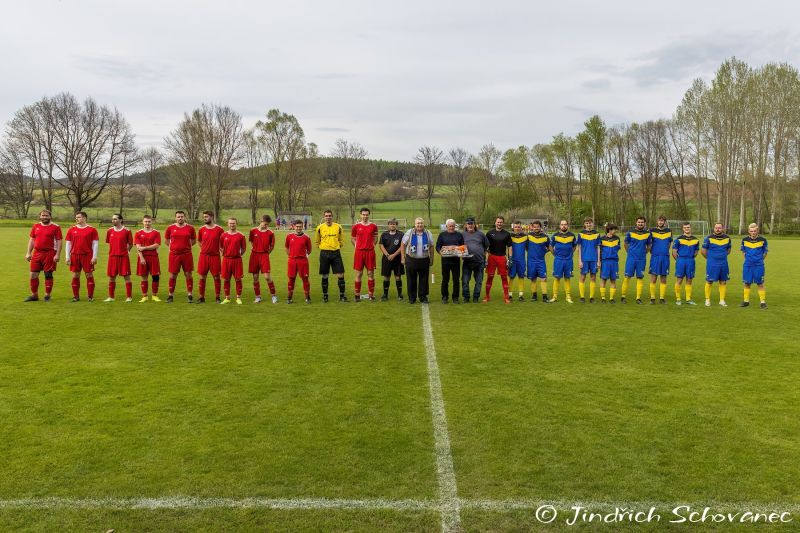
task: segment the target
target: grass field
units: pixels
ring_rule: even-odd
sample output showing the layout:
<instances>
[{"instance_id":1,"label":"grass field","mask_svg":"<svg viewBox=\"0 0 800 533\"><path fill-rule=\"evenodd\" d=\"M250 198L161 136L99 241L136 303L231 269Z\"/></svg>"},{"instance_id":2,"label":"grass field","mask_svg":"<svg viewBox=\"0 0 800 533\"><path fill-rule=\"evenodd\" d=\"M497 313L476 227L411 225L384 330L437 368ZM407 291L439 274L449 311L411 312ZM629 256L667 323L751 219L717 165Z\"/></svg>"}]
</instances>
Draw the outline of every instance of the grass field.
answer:
<instances>
[{"instance_id":1,"label":"grass field","mask_svg":"<svg viewBox=\"0 0 800 533\"><path fill-rule=\"evenodd\" d=\"M1 227L0 270L0 434L0 530L161 531L189 530L508 531L569 530L570 506L582 501L593 512L609 513L617 506L643 511L654 505L664 517L658 525L609 524L604 529L688 530L691 526L669 523L671 508L681 504L731 511L790 511L794 521L777 528L796 529L800 520L800 366L796 339L800 337L800 291L792 273L800 260L800 240L771 240L767 269L769 310L735 308L741 300L739 253L732 254L729 308L675 307L670 285L668 306L515 303L503 306L497 282L492 304L441 305L435 283L427 310L401 302L321 304L318 276L312 275L312 304L285 305L285 256L281 248L272 257L281 303L253 305L251 282L245 277L245 306L187 305L181 277L175 304L69 303L69 279L64 263L59 265L53 302L26 304L25 228ZM551 504L560 514L550 525L538 522L536 510ZM706 524L706 530L751 529L752 525ZM105 297L105 276L98 275L97 295ZM598 530L600 523L577 523L578 530ZM702 282L695 281L695 299L702 299ZM347 272L348 293L352 295L352 274Z\"/></svg>"}]
</instances>

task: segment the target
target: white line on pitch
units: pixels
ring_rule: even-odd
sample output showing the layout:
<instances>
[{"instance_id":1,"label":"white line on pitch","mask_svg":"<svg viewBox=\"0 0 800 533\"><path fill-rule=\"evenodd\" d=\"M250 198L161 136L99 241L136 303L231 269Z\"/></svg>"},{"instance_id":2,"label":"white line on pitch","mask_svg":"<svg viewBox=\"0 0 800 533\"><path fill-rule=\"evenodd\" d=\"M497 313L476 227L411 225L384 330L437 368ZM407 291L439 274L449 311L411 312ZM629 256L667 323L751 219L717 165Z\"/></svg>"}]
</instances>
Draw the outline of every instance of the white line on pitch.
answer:
<instances>
[{"instance_id":1,"label":"white line on pitch","mask_svg":"<svg viewBox=\"0 0 800 533\"><path fill-rule=\"evenodd\" d=\"M460 504L457 493L457 488L442 390L428 306L422 304L422 320L428 370L431 410L434 433L439 491L439 505L441 513L442 530L446 532L460 530Z\"/></svg>"}]
</instances>

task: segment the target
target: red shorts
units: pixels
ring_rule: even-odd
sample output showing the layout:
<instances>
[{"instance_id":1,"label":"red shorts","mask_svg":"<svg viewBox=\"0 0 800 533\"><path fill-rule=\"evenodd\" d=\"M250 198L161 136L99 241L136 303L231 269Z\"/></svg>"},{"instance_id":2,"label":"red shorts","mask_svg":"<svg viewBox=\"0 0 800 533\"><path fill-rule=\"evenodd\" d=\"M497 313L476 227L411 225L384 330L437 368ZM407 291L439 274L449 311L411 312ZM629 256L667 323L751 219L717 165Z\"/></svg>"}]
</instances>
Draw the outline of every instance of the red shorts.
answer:
<instances>
[{"instance_id":1,"label":"red shorts","mask_svg":"<svg viewBox=\"0 0 800 533\"><path fill-rule=\"evenodd\" d=\"M144 277L149 275L154 276L160 275L160 261L158 255L144 255L145 264L142 264L140 259L137 256L137 275Z\"/></svg>"},{"instance_id":2,"label":"red shorts","mask_svg":"<svg viewBox=\"0 0 800 533\"><path fill-rule=\"evenodd\" d=\"M497 256L490 254L488 256L487 271L487 275L491 276L495 274L495 270L501 276L508 276L506 257L504 256Z\"/></svg>"},{"instance_id":3,"label":"red shorts","mask_svg":"<svg viewBox=\"0 0 800 533\"><path fill-rule=\"evenodd\" d=\"M270 254L265 252L254 252L250 254L248 272L252 274L265 273L271 273Z\"/></svg>"},{"instance_id":4,"label":"red shorts","mask_svg":"<svg viewBox=\"0 0 800 533\"><path fill-rule=\"evenodd\" d=\"M109 256L107 267L107 274L109 277L122 276L129 276L131 273L130 257L126 255L127 256Z\"/></svg>"},{"instance_id":5,"label":"red shorts","mask_svg":"<svg viewBox=\"0 0 800 533\"><path fill-rule=\"evenodd\" d=\"M232 277L237 280L242 279L243 275L243 263L241 257L231 258L226 257L222 259L221 277L226 280Z\"/></svg>"},{"instance_id":6,"label":"red shorts","mask_svg":"<svg viewBox=\"0 0 800 533\"><path fill-rule=\"evenodd\" d=\"M178 274L182 269L185 273L193 271L193 256L191 252L185 252L187 253L176 254L170 253L168 257L168 270L170 274Z\"/></svg>"},{"instance_id":7,"label":"red shorts","mask_svg":"<svg viewBox=\"0 0 800 533\"><path fill-rule=\"evenodd\" d=\"M30 263L30 272L37 272L42 271L47 272L51 272L56 270L55 255L55 250L43 251L35 251L34 249Z\"/></svg>"},{"instance_id":8,"label":"red shorts","mask_svg":"<svg viewBox=\"0 0 800 533\"><path fill-rule=\"evenodd\" d=\"M355 250L354 255L354 270L359 271L365 268L369 271L376 269L376 255L374 249L372 250Z\"/></svg>"},{"instance_id":9,"label":"red shorts","mask_svg":"<svg viewBox=\"0 0 800 533\"><path fill-rule=\"evenodd\" d=\"M91 264L91 254L71 254L70 261L71 262L70 267L70 272L80 272L82 271L86 273L93 272L95 266Z\"/></svg>"},{"instance_id":10,"label":"red shorts","mask_svg":"<svg viewBox=\"0 0 800 533\"><path fill-rule=\"evenodd\" d=\"M309 262L307 258L289 258L288 263L288 269L287 271L288 277L293 278L298 275L302 278L309 277Z\"/></svg>"},{"instance_id":11,"label":"red shorts","mask_svg":"<svg viewBox=\"0 0 800 533\"><path fill-rule=\"evenodd\" d=\"M219 277L221 270L220 256L200 253L198 260L198 275L205 276L210 272L213 277Z\"/></svg>"}]
</instances>

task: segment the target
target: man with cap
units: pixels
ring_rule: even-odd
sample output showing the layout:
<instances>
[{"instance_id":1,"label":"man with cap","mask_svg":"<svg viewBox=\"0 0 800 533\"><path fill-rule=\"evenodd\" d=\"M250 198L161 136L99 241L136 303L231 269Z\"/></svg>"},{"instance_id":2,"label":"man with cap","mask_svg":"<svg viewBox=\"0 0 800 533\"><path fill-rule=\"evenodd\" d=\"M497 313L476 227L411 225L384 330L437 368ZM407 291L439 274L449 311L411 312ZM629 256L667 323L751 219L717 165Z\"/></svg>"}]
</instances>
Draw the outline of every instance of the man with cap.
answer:
<instances>
[{"instance_id":1,"label":"man with cap","mask_svg":"<svg viewBox=\"0 0 800 533\"><path fill-rule=\"evenodd\" d=\"M462 291L464 303L468 303L470 299L469 283L471 278L474 278L474 286L472 294L472 303L479 303L484 273L485 263L485 255L489 245L488 238L476 225L475 217L468 217L465 221L465 229L462 234L468 255L463 258L462 271Z\"/></svg>"}]
</instances>

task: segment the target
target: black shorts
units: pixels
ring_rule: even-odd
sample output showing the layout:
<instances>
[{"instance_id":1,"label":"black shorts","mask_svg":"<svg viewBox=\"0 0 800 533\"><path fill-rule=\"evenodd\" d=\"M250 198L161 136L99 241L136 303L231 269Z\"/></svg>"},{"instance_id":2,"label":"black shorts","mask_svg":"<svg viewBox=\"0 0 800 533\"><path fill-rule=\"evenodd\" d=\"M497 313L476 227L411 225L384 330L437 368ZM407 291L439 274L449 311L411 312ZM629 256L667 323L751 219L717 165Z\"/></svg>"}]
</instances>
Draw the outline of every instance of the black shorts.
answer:
<instances>
[{"instance_id":1,"label":"black shorts","mask_svg":"<svg viewBox=\"0 0 800 533\"><path fill-rule=\"evenodd\" d=\"M381 271L381 277L389 277L392 275L396 276L400 276L405 274L405 270L404 266L401 261L401 258L398 254L392 261L388 260L386 256L382 256Z\"/></svg>"},{"instance_id":2,"label":"black shorts","mask_svg":"<svg viewBox=\"0 0 800 533\"><path fill-rule=\"evenodd\" d=\"M340 250L320 250L319 273L321 275L327 275L331 271L335 274L344 274L344 266Z\"/></svg>"}]
</instances>

